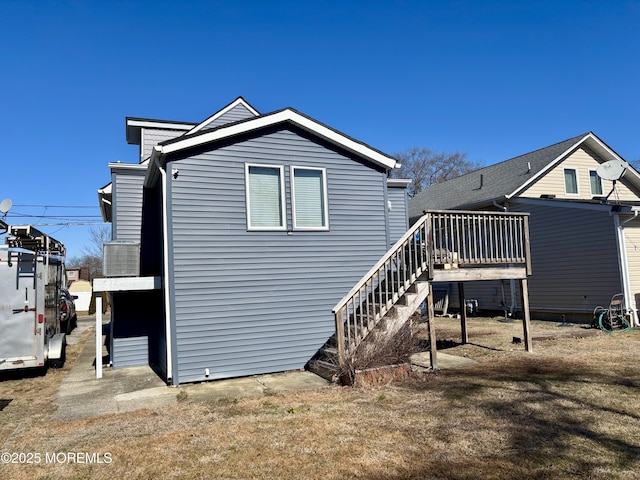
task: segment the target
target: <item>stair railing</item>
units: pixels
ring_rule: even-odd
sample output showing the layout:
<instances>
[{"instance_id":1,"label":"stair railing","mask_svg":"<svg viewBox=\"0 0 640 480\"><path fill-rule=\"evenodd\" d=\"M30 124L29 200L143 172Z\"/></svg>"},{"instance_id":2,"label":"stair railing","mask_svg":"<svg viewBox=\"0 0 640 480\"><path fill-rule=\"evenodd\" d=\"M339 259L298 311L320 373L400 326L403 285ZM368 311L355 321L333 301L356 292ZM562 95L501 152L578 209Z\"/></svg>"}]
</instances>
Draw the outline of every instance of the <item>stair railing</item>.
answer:
<instances>
[{"instance_id":1,"label":"stair railing","mask_svg":"<svg viewBox=\"0 0 640 480\"><path fill-rule=\"evenodd\" d=\"M432 238L430 234L431 214L427 213L409 229L332 310L335 318L336 338L339 363L343 365L346 358L353 355L358 346L367 335L380 321L424 272L430 271L433 258L430 254Z\"/></svg>"}]
</instances>

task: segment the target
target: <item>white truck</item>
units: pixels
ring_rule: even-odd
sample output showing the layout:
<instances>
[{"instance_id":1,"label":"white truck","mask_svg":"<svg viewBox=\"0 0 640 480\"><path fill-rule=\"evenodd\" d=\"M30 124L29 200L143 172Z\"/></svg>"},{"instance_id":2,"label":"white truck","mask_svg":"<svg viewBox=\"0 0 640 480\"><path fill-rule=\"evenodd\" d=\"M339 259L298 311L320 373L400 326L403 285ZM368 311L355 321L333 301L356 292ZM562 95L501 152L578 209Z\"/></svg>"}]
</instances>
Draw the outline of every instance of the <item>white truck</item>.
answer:
<instances>
[{"instance_id":1,"label":"white truck","mask_svg":"<svg viewBox=\"0 0 640 480\"><path fill-rule=\"evenodd\" d=\"M66 352L66 339L61 324L58 301L61 288L65 287L64 246L59 242L29 225L10 226L0 220L0 228L5 228L8 235L5 240L6 245L0 246L0 371L50 366L60 369L64 364Z\"/></svg>"}]
</instances>

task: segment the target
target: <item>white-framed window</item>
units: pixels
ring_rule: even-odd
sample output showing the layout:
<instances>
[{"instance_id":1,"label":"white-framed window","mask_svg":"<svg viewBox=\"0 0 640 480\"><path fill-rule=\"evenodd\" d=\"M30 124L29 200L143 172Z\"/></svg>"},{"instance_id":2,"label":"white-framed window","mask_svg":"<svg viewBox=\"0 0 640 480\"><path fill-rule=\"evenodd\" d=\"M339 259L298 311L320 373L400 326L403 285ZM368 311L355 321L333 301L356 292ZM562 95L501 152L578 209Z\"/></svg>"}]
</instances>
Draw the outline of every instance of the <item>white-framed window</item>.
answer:
<instances>
[{"instance_id":1,"label":"white-framed window","mask_svg":"<svg viewBox=\"0 0 640 480\"><path fill-rule=\"evenodd\" d=\"M286 230L284 167L276 165L252 164L245 164L246 199L247 209L247 224L249 230Z\"/></svg>"},{"instance_id":2,"label":"white-framed window","mask_svg":"<svg viewBox=\"0 0 640 480\"><path fill-rule=\"evenodd\" d=\"M596 170L590 170L589 173L590 182L591 196L599 196L603 194L603 190L601 178L597 174Z\"/></svg>"},{"instance_id":3,"label":"white-framed window","mask_svg":"<svg viewBox=\"0 0 640 480\"><path fill-rule=\"evenodd\" d=\"M576 169L572 168L564 168L564 175L565 193L569 195L576 195L579 193L578 188L578 180L577 173Z\"/></svg>"},{"instance_id":4,"label":"white-framed window","mask_svg":"<svg viewBox=\"0 0 640 480\"><path fill-rule=\"evenodd\" d=\"M326 173L326 169L322 168L318 168L290 166L291 180L291 192L293 224L293 228L299 230L328 230L329 226Z\"/></svg>"}]
</instances>

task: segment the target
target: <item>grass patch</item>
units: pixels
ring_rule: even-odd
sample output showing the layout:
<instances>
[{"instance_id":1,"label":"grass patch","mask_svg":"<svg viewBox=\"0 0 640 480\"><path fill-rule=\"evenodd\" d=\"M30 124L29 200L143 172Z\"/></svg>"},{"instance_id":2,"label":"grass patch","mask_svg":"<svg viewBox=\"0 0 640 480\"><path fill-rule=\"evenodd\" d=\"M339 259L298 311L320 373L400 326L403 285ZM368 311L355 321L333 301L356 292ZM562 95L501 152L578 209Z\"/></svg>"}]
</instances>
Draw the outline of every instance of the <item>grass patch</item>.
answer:
<instances>
[{"instance_id":1,"label":"grass patch","mask_svg":"<svg viewBox=\"0 0 640 480\"><path fill-rule=\"evenodd\" d=\"M52 399L67 367L53 375L1 381L0 439L2 452L109 452L113 460L109 465L70 464L0 465L0 478L25 479L66 478L76 479L149 478L227 478L334 479L355 478L396 479L559 478L640 479L640 336L635 331L628 334L536 341L532 355L512 343L513 336L522 336L522 322L500 323L496 319L470 318L468 328L471 344L462 345L457 319L436 319L436 332L447 353L477 360L475 367L414 375L403 383L373 388L332 387L308 392L296 392L214 402L199 401L186 397L174 407L115 414L72 422L50 422ZM533 334L550 334L560 330L554 323L532 322ZM68 352L72 363L75 347Z\"/></svg>"}]
</instances>

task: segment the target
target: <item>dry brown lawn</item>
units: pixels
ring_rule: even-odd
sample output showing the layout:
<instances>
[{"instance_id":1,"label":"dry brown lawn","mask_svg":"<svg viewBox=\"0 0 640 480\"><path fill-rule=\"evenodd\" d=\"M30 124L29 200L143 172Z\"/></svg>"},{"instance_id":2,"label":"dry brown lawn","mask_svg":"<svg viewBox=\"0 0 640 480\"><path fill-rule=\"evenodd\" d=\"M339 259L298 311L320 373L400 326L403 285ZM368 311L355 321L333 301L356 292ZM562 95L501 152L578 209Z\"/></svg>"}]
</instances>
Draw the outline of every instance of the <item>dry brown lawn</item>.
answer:
<instances>
[{"instance_id":1,"label":"dry brown lawn","mask_svg":"<svg viewBox=\"0 0 640 480\"><path fill-rule=\"evenodd\" d=\"M534 354L525 353L522 346L511 343L513 336L523 336L520 322L505 324L493 319L476 318L469 321L470 344L461 346L458 320L437 318L438 337L447 348L444 352L476 359L479 364L469 368L416 375L404 383L375 388L330 387L311 392L272 395L231 401L196 402L183 395L178 406L62 423L50 421L53 395L68 368L33 377L0 381L0 439L2 452L97 452L110 454L111 464L45 463L26 465L0 465L0 479L230 478L318 479L489 479L528 478L551 479L576 478L615 479L640 478L640 330L622 334L534 341ZM567 332L554 323L533 322L533 335ZM69 353L70 365L79 351L72 347Z\"/></svg>"}]
</instances>

